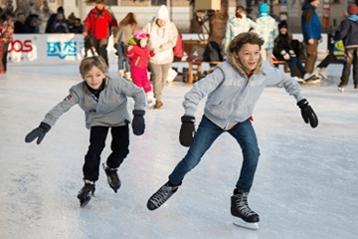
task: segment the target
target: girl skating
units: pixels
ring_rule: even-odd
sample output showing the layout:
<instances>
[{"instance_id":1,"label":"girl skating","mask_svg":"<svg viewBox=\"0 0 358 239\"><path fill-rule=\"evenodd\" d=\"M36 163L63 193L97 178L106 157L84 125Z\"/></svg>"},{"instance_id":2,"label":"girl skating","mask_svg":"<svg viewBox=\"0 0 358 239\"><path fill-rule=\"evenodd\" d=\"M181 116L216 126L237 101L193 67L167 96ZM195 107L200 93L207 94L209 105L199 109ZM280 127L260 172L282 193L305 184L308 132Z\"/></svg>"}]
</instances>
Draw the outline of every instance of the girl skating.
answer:
<instances>
[{"instance_id":1,"label":"girl skating","mask_svg":"<svg viewBox=\"0 0 358 239\"><path fill-rule=\"evenodd\" d=\"M181 117L182 125L180 131L180 143L185 146L190 146L189 150L184 158L177 165L174 170L169 176L169 180L155 193L148 199L147 206L149 210L155 210L168 200L178 189L182 182L186 173L192 169L200 162L201 158L218 136L225 132L229 133L238 141L243 153L243 162L241 172L231 197L231 213L240 224L246 227L258 229L259 215L248 206L248 195L252 186L260 152L258 146L255 132L250 120L255 104L266 86L273 86L284 87L289 94L294 96L301 111L302 116L305 122L310 124L313 128L318 126L318 119L308 102L301 93L299 84L292 78L271 66L268 62L262 62L260 53L263 40L255 33L249 32L240 34L233 39L228 48L228 60L221 64L209 75L196 83L191 90L186 94L184 103L185 115ZM195 114L198 104L207 95L207 99L203 117L195 134Z\"/></svg>"}]
</instances>

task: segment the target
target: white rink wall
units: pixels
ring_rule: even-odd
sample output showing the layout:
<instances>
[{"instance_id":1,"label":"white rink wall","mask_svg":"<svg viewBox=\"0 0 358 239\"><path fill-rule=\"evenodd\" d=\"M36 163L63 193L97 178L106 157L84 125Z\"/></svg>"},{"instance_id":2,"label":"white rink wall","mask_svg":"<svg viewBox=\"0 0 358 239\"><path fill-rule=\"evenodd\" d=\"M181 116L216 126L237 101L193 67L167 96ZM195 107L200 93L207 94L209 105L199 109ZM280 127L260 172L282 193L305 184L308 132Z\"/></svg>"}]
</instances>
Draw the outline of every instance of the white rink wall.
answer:
<instances>
[{"instance_id":1,"label":"white rink wall","mask_svg":"<svg viewBox=\"0 0 358 239\"><path fill-rule=\"evenodd\" d=\"M47 65L70 64L78 64L84 55L84 46L82 34L15 34L14 38L11 42L9 47L8 62L9 65ZM110 64L116 64L117 60L113 46L113 40L111 36L107 49ZM319 56L325 56L327 53L327 34L322 34L323 38L318 50L319 52ZM183 39L198 39L198 34L183 34ZM302 34L294 34L294 39L302 40Z\"/></svg>"}]
</instances>

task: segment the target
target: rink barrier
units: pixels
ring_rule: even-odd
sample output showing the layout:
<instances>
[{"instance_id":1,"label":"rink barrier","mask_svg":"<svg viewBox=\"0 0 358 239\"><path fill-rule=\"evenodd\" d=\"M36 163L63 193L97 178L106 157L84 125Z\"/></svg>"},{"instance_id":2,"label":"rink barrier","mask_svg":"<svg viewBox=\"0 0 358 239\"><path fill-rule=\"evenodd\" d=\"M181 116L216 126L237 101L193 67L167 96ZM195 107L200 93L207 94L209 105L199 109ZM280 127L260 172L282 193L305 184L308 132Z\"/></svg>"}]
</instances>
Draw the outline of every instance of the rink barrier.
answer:
<instances>
[{"instance_id":1,"label":"rink barrier","mask_svg":"<svg viewBox=\"0 0 358 239\"><path fill-rule=\"evenodd\" d=\"M83 36L80 34L15 34L13 40L9 43L8 64L11 65L48 65L71 64L78 64L80 60L84 57L84 49ZM116 64L117 59L113 45L113 39L110 37L107 49L110 64ZM319 46L319 55L323 55L327 54L327 34L323 34L323 42ZM183 34L183 39L198 39L197 34ZM294 34L294 38L300 40L302 39L302 34Z\"/></svg>"}]
</instances>

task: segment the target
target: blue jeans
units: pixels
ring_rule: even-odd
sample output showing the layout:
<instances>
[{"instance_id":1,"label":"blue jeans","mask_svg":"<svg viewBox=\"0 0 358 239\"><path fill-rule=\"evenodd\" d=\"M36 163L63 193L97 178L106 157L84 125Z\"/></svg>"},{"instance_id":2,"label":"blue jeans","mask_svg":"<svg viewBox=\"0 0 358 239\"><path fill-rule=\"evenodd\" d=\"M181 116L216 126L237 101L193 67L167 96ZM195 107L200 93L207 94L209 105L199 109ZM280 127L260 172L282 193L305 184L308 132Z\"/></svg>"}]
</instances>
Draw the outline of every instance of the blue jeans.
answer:
<instances>
[{"instance_id":1,"label":"blue jeans","mask_svg":"<svg viewBox=\"0 0 358 239\"><path fill-rule=\"evenodd\" d=\"M180 185L186 173L195 167L200 161L205 152L206 152L218 136L226 131L216 125L207 118L203 116L196 133L193 142L186 155L177 165L169 177L169 182L174 185ZM236 188L244 192L249 192L252 185L260 154L255 132L250 121L246 119L246 121L236 124L233 128L228 131L238 142L243 152L243 162L239 178L236 184Z\"/></svg>"},{"instance_id":2,"label":"blue jeans","mask_svg":"<svg viewBox=\"0 0 358 239\"><path fill-rule=\"evenodd\" d=\"M122 42L121 42L116 45L117 46L116 51L117 49L118 59L118 70L124 70L124 72L129 72L129 66L128 59L126 51L126 47L124 43Z\"/></svg>"}]
</instances>

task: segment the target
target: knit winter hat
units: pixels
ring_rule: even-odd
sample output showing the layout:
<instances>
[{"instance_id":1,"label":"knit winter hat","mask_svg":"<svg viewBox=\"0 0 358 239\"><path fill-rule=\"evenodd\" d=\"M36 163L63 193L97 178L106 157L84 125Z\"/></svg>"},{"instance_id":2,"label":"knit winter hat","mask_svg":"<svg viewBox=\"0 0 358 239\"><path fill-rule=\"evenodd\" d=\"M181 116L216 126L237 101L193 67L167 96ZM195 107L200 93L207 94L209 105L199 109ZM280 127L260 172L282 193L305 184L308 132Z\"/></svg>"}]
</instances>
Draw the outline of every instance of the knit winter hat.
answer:
<instances>
[{"instance_id":1,"label":"knit winter hat","mask_svg":"<svg viewBox=\"0 0 358 239\"><path fill-rule=\"evenodd\" d=\"M140 40L140 39L144 39L149 37L149 34L144 30L139 30L134 33L134 38Z\"/></svg>"},{"instance_id":2,"label":"knit winter hat","mask_svg":"<svg viewBox=\"0 0 358 239\"><path fill-rule=\"evenodd\" d=\"M169 20L169 13L168 9L166 5L161 5L156 15L156 19L159 19L167 21Z\"/></svg>"},{"instance_id":3,"label":"knit winter hat","mask_svg":"<svg viewBox=\"0 0 358 239\"><path fill-rule=\"evenodd\" d=\"M278 24L278 28L281 29L282 28L286 28L287 29L288 28L287 21L284 20L282 21Z\"/></svg>"},{"instance_id":4,"label":"knit winter hat","mask_svg":"<svg viewBox=\"0 0 358 239\"><path fill-rule=\"evenodd\" d=\"M268 16L270 11L270 6L266 3L260 3L258 7L259 15L262 16Z\"/></svg>"},{"instance_id":5,"label":"knit winter hat","mask_svg":"<svg viewBox=\"0 0 358 239\"><path fill-rule=\"evenodd\" d=\"M352 3L348 5L347 10L348 14L350 15L354 15L358 14L358 5L353 3Z\"/></svg>"}]
</instances>

